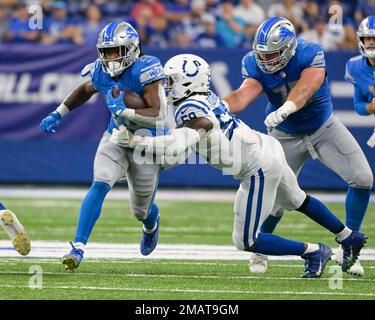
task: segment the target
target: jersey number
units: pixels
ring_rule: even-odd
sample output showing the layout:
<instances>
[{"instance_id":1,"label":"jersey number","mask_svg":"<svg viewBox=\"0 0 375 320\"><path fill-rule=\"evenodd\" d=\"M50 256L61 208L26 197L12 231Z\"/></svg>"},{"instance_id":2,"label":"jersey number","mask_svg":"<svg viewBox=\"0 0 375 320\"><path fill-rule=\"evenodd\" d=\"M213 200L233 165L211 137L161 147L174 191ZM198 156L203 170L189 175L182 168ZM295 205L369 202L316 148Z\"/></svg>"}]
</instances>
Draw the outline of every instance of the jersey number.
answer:
<instances>
[{"instance_id":1,"label":"jersey number","mask_svg":"<svg viewBox=\"0 0 375 320\"><path fill-rule=\"evenodd\" d=\"M273 89L271 90L275 93L280 93L282 96L282 101L283 103L286 101L289 94L289 93L295 85L298 82L296 81L292 82L290 82L279 87Z\"/></svg>"},{"instance_id":2,"label":"jersey number","mask_svg":"<svg viewBox=\"0 0 375 320\"><path fill-rule=\"evenodd\" d=\"M187 114L182 116L181 118L182 122L184 122L197 118L195 113L193 112L191 112Z\"/></svg>"}]
</instances>

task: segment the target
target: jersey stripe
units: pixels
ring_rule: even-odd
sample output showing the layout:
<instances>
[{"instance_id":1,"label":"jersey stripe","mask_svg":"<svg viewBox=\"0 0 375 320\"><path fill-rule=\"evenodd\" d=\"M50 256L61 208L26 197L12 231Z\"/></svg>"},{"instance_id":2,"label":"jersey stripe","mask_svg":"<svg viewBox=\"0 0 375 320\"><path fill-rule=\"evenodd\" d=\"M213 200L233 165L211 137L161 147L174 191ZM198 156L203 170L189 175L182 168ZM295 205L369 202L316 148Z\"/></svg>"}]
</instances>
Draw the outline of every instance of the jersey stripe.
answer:
<instances>
[{"instance_id":1,"label":"jersey stripe","mask_svg":"<svg viewBox=\"0 0 375 320\"><path fill-rule=\"evenodd\" d=\"M207 114L210 109L207 105L202 102L198 100L192 99L188 99L180 104L177 108L175 114L177 114L181 111L179 109L187 105L194 106L192 107L197 107L197 108L202 110Z\"/></svg>"},{"instance_id":2,"label":"jersey stripe","mask_svg":"<svg viewBox=\"0 0 375 320\"><path fill-rule=\"evenodd\" d=\"M186 103L184 106L180 108L180 107L176 110L175 115L175 120L177 124L178 122L178 117L180 113L184 110L186 110L191 107L196 108L201 110L206 114L208 114L207 110L206 110L203 108L197 105L191 104L186 105Z\"/></svg>"},{"instance_id":3,"label":"jersey stripe","mask_svg":"<svg viewBox=\"0 0 375 320\"><path fill-rule=\"evenodd\" d=\"M257 235L257 231L261 214L263 197L264 183L264 175L262 169L259 169L258 172L259 177L260 177L259 183L259 187L257 204L256 215L253 232L253 240L255 241Z\"/></svg>"},{"instance_id":4,"label":"jersey stripe","mask_svg":"<svg viewBox=\"0 0 375 320\"><path fill-rule=\"evenodd\" d=\"M243 240L244 246L245 249L249 249L250 245L249 244L249 230L251 218L251 214L253 201L255 186L255 179L254 175L252 176L251 177L250 184L250 188L247 201L246 214L244 228Z\"/></svg>"}]
</instances>

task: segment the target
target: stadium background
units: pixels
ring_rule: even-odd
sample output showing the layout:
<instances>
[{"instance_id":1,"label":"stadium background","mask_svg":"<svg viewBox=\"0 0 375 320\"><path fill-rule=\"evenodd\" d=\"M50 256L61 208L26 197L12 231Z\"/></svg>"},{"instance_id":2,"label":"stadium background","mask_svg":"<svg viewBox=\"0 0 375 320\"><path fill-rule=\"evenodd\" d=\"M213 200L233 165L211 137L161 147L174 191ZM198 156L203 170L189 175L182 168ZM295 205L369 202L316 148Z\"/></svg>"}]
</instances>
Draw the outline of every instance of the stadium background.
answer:
<instances>
[{"instance_id":1,"label":"stadium background","mask_svg":"<svg viewBox=\"0 0 375 320\"><path fill-rule=\"evenodd\" d=\"M174 54L188 52L200 55L210 63L212 69L213 89L222 97L231 90L239 86L242 80L240 73L242 56L251 48L252 37L258 24L269 15L280 13L293 21L301 37L320 41L326 50L326 59L335 112L354 135L361 145L374 171L375 152L365 144L375 125L375 117L361 117L355 114L352 101L353 89L344 79L345 63L349 58L358 54L355 36L355 31L362 17L375 13L375 1L249 1L149 1L28 1L0 0L0 183L82 184L90 184L95 151L102 133L106 128L109 115L102 96L98 96L85 106L69 114L63 121L56 134L48 135L41 132L39 126L41 119L55 108L74 87L84 80L79 75L82 68L96 59L95 43L98 32L109 20L124 19L135 25L141 35L144 53L158 56L163 64ZM222 188L235 186L238 182L205 165L184 165L172 169L161 175L160 186L198 187ZM312 189L343 189L347 186L339 177L315 161L310 161L299 177L302 187ZM264 96L239 116L253 128L265 132L263 123L266 100ZM26 7L39 2L43 7L43 28L34 30L29 27L30 15ZM250 3L248 9L252 13L241 17L245 3ZM337 15L343 13L343 27L337 27ZM229 26L233 21L239 28L234 30Z\"/></svg>"}]
</instances>

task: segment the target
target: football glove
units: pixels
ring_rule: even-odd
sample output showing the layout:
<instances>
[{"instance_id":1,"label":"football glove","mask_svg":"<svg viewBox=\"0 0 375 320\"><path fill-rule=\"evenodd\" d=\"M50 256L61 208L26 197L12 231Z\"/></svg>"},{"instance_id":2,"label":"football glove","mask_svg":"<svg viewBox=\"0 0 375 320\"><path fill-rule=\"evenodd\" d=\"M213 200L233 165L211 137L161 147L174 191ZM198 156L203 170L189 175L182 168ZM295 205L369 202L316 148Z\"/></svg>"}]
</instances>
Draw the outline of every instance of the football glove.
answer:
<instances>
[{"instance_id":1,"label":"football glove","mask_svg":"<svg viewBox=\"0 0 375 320\"><path fill-rule=\"evenodd\" d=\"M269 114L266 118L264 122L267 128L271 129L276 127L281 123L292 113L296 112L297 108L294 102L290 101L286 101L282 106L275 111Z\"/></svg>"},{"instance_id":2,"label":"football glove","mask_svg":"<svg viewBox=\"0 0 375 320\"><path fill-rule=\"evenodd\" d=\"M56 128L60 125L60 123L62 116L56 111L55 111L51 113L41 121L40 125L40 129L45 132L48 133L54 133L56 132Z\"/></svg>"},{"instance_id":3,"label":"football glove","mask_svg":"<svg viewBox=\"0 0 375 320\"><path fill-rule=\"evenodd\" d=\"M127 130L125 126L121 125L119 129L115 128L113 128L112 133L110 139L111 142L125 148L133 148L135 147L135 143L133 143L133 134Z\"/></svg>"},{"instance_id":4,"label":"football glove","mask_svg":"<svg viewBox=\"0 0 375 320\"><path fill-rule=\"evenodd\" d=\"M115 98L113 96L113 89L111 88L107 93L106 97L107 101L107 106L113 116L117 119L119 118L121 114L126 108L126 107L123 100L124 98L124 91L120 91L119 97Z\"/></svg>"}]
</instances>

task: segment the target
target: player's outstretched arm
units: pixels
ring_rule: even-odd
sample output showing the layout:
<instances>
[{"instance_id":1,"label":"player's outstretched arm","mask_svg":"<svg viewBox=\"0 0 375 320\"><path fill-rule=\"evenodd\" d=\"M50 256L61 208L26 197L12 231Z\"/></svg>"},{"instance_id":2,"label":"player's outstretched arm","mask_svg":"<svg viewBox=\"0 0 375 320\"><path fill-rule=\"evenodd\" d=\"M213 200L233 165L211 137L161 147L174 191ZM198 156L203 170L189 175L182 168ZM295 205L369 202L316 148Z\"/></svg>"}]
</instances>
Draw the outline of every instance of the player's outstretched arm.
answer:
<instances>
[{"instance_id":1,"label":"player's outstretched arm","mask_svg":"<svg viewBox=\"0 0 375 320\"><path fill-rule=\"evenodd\" d=\"M224 98L223 102L227 104L229 109L232 114L237 114L243 111L261 95L263 91L263 88L260 82L253 78L249 77L244 80L239 88L229 94Z\"/></svg>"},{"instance_id":2,"label":"player's outstretched arm","mask_svg":"<svg viewBox=\"0 0 375 320\"><path fill-rule=\"evenodd\" d=\"M163 86L161 80L159 80L144 86L144 92L143 97L147 104L147 108L132 109L128 108L121 112L120 117L133 121L141 125L150 126L154 126L158 122L164 121L166 117L167 105L164 87Z\"/></svg>"},{"instance_id":3,"label":"player's outstretched arm","mask_svg":"<svg viewBox=\"0 0 375 320\"><path fill-rule=\"evenodd\" d=\"M168 156L178 156L182 154L198 143L203 137L210 133L213 126L212 122L205 118L195 118L185 122L182 127L173 130L167 135L151 137L134 136L122 125L119 130L114 128L110 140L110 141L123 147L132 148L143 147L148 152L161 156L165 155Z\"/></svg>"},{"instance_id":4,"label":"player's outstretched arm","mask_svg":"<svg viewBox=\"0 0 375 320\"><path fill-rule=\"evenodd\" d=\"M89 80L79 86L62 102L58 108L43 119L40 125L41 130L48 133L55 133L56 129L59 125L62 118L72 110L82 105L90 99L94 94L98 92L93 86L91 80Z\"/></svg>"}]
</instances>

